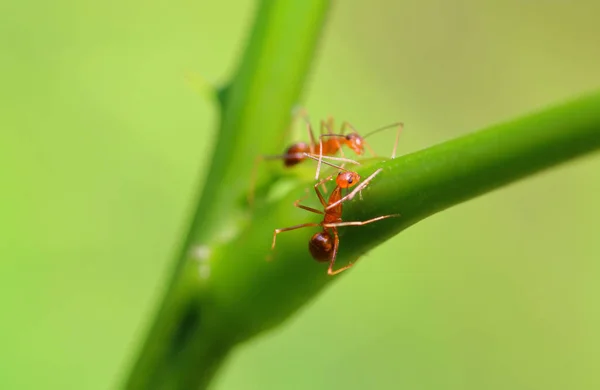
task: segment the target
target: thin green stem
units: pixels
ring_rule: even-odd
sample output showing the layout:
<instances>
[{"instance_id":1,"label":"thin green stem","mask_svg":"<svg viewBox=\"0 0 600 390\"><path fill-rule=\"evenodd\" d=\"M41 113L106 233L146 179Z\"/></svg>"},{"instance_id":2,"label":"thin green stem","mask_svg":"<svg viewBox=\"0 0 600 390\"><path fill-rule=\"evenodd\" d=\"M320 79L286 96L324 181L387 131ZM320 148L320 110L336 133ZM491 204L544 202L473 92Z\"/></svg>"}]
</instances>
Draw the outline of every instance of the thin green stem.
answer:
<instances>
[{"instance_id":1,"label":"thin green stem","mask_svg":"<svg viewBox=\"0 0 600 390\"><path fill-rule=\"evenodd\" d=\"M254 26L253 33L235 77L222 93L221 122L218 138L209 172L191 229L189 243L210 245L214 242L225 240L246 221L244 217L246 194L250 184L252 164L259 154L271 154L275 151L282 152L293 108L297 104L317 43L317 39L322 29L329 4L328 0L281 1L272 0L263 0Z\"/></svg>"},{"instance_id":2,"label":"thin green stem","mask_svg":"<svg viewBox=\"0 0 600 390\"><path fill-rule=\"evenodd\" d=\"M382 215L399 213L401 217L388 219L364 226L339 228L342 236L337 264L344 265L410 226L438 212L548 168L594 151L600 148L600 94L595 94L506 123L502 124L392 160L374 162L360 167L357 171L364 177L380 168L384 169L363 192L363 201L358 196L344 205L343 217L345 221L361 221ZM310 182L306 183L276 203L258 211L253 226L245 230L232 242L219 248L211 261L210 287L213 304L226 310L235 320L230 321L236 326L235 333L242 338L247 338L279 324L311 300L324 288L347 273L360 271L360 260L355 268L330 278L326 273L327 264L319 265L310 256L307 246L309 238L320 229L316 228L302 229L280 235L272 261L265 260L269 255L273 229L310 222L318 222L321 216L293 208L293 201L303 195Z\"/></svg>"},{"instance_id":3,"label":"thin green stem","mask_svg":"<svg viewBox=\"0 0 600 390\"><path fill-rule=\"evenodd\" d=\"M219 134L207 180L203 187L189 231L176 262L172 278L160 308L125 385L126 389L193 389L206 387L230 349L239 338L232 330L231 319L226 310L215 305L206 281L208 276L206 267L216 244L224 242L238 230L249 223L244 202L252 167L249 163L259 154L282 149L284 140L282 136L289 123L293 106L297 104L324 22L330 0L297 0L291 1L261 0L251 36L237 72L231 82L216 92L221 109Z\"/></svg>"}]
</instances>

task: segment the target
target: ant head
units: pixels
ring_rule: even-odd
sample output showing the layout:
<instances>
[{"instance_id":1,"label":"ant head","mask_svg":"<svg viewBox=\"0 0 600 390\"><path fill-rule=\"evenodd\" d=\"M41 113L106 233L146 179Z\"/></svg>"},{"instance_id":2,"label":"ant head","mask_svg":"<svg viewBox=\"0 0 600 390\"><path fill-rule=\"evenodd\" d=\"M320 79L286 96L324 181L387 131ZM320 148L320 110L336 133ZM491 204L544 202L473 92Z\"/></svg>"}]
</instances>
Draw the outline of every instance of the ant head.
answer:
<instances>
[{"instance_id":1,"label":"ant head","mask_svg":"<svg viewBox=\"0 0 600 390\"><path fill-rule=\"evenodd\" d=\"M311 254L314 259L320 262L326 262L331 260L333 252L333 240L330 234L325 231L323 231L313 235L309 242L309 250Z\"/></svg>"},{"instance_id":2,"label":"ant head","mask_svg":"<svg viewBox=\"0 0 600 390\"><path fill-rule=\"evenodd\" d=\"M358 175L358 173L350 171L340 171L336 179L336 184L341 188L348 188L352 187L357 184L360 180L360 175Z\"/></svg>"},{"instance_id":3,"label":"ant head","mask_svg":"<svg viewBox=\"0 0 600 390\"><path fill-rule=\"evenodd\" d=\"M361 155L363 153L364 149L364 139L359 134L354 132L355 133L350 133L346 135L345 139L347 144L357 155Z\"/></svg>"}]
</instances>

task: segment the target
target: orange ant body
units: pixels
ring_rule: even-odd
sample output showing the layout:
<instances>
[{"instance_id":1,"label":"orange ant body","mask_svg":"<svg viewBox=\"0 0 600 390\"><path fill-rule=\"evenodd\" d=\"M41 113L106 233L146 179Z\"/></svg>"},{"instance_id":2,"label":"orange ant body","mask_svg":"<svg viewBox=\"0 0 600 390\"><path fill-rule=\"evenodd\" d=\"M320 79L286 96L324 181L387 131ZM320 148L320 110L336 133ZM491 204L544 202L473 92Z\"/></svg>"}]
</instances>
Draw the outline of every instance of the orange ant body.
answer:
<instances>
[{"instance_id":1,"label":"orange ant body","mask_svg":"<svg viewBox=\"0 0 600 390\"><path fill-rule=\"evenodd\" d=\"M331 132L334 126L333 120L330 116L327 121L320 120L320 131L319 142L317 145L311 123L304 109L297 111L296 116L301 116L305 120L310 139L310 143L302 142L298 142L291 145L282 155L263 156L258 156L252 176L248 199L249 203L253 204L254 188L256 177L256 172L259 161L264 160L282 159L285 167L288 168L295 166L306 160L309 155L316 155L318 148L318 153L323 156L332 156L339 152L344 157L342 146L345 145L352 150L358 155L363 155L366 147L375 158L376 155L370 146L366 141L365 138L380 131L394 127L398 127L398 132L395 145L392 154L392 159L395 157L398 138L404 124L399 122L377 129L362 137L349 122L345 121L341 124L340 132L336 134ZM318 178L322 161L319 161L316 176ZM348 128L352 131L346 135L345 133Z\"/></svg>"},{"instance_id":2,"label":"orange ant body","mask_svg":"<svg viewBox=\"0 0 600 390\"><path fill-rule=\"evenodd\" d=\"M331 131L334 127L333 118L329 117L327 121L320 120L320 138L330 137L322 142L321 153L326 156L334 156L339 150L343 155L342 146L345 145L351 149L358 155L363 155L366 146L374 156L374 153L370 147L352 126L349 122L343 122L339 134L335 134ZM318 145L316 140L314 134L310 120L305 110L302 109L297 112L296 116L301 116L306 123L308 133L311 143L299 142L293 144L287 149L283 155L273 156L267 156L264 158L273 159L283 159L285 167L291 167L303 162L306 158L305 154L316 154ZM353 131L348 134L344 134L348 127Z\"/></svg>"},{"instance_id":3,"label":"orange ant body","mask_svg":"<svg viewBox=\"0 0 600 390\"><path fill-rule=\"evenodd\" d=\"M342 222L342 202L353 198L356 193L362 191L375 176L383 170L378 169L346 196L342 197L342 190L350 188L359 183L360 179L359 174L326 162L322 162L340 169L336 179L336 186L326 202L318 187L325 182L332 179L334 175L329 176L314 185L314 189L325 211L321 211L298 203L302 200L295 201L294 206L314 213L323 215L323 221L319 223L307 223L285 228L275 229L272 244L272 251L275 247L277 234L306 227L321 227L322 231L313 235L309 242L309 250L313 258L320 262L329 262L328 275L335 275L353 266L356 260L341 268L333 270L339 246L338 226L360 226L388 218L400 216L397 214L387 215L374 218L364 221Z\"/></svg>"}]
</instances>

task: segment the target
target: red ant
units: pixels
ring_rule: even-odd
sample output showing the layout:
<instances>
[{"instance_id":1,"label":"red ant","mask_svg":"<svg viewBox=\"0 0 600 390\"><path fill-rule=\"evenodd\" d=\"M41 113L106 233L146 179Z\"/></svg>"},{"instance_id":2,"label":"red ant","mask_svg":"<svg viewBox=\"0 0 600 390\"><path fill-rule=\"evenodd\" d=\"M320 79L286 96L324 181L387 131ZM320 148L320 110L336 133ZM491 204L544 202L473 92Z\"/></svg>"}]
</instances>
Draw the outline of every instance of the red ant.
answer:
<instances>
[{"instance_id":1,"label":"red ant","mask_svg":"<svg viewBox=\"0 0 600 390\"><path fill-rule=\"evenodd\" d=\"M332 132L334 125L333 118L329 117L326 121L321 120L320 125L320 134L318 147L320 155L332 156L338 152L343 156L342 144L353 150L358 155L362 155L366 147L375 158L376 155L365 139L366 138L380 131L394 127L398 127L397 136L391 159L395 158L396 151L399 135L403 127L403 123L399 122L372 131L365 136L361 136L356 130L348 121L344 121L341 126L340 132L336 134ZM282 155L258 156L254 166L248 198L249 203L253 204L254 188L256 177L256 173L259 161L264 160L282 159L285 167L290 168L302 162L310 155L316 155L317 151L317 144L309 117L304 109L300 109L295 112L294 117L301 116L306 123L311 143L299 142L292 145ZM316 177L318 180L321 164L320 160L316 172ZM344 134L347 129L351 129L352 133ZM345 159L338 159L344 161L349 161ZM330 157L331 160L336 158ZM326 129L327 133L323 133Z\"/></svg>"},{"instance_id":2,"label":"red ant","mask_svg":"<svg viewBox=\"0 0 600 390\"><path fill-rule=\"evenodd\" d=\"M346 170L342 167L324 161L322 162L340 169L336 178L336 185L327 202L317 187L334 177L333 174L314 185L314 189L325 211L322 211L300 204L301 199L294 202L294 206L314 213L323 215L323 221L319 223L307 223L285 228L275 229L272 244L272 251L275 247L277 235L283 232L299 229L299 228L320 226L324 230L313 235L309 242L309 250L313 258L320 262L329 262L328 275L335 275L353 266L356 261L334 271L333 269L337 255L339 243L338 227L347 226L360 226L388 218L400 216L398 214L394 214L377 217L364 221L342 222L342 202L353 198L356 193L362 191L375 176L381 172L382 168L378 169L347 195L342 198L342 190L352 187L359 183L360 177L358 173ZM312 156L306 156L315 160Z\"/></svg>"}]
</instances>

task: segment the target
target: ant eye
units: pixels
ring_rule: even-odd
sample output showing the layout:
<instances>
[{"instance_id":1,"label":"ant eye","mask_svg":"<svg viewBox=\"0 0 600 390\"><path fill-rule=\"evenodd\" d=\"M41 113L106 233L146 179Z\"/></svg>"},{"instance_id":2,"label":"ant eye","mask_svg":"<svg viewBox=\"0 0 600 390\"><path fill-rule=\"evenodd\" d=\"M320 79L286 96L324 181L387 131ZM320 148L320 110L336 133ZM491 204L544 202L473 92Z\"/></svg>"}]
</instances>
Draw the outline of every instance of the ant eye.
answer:
<instances>
[{"instance_id":1,"label":"ant eye","mask_svg":"<svg viewBox=\"0 0 600 390\"><path fill-rule=\"evenodd\" d=\"M348 184L352 184L353 180L354 179L350 178L347 180Z\"/></svg>"}]
</instances>

